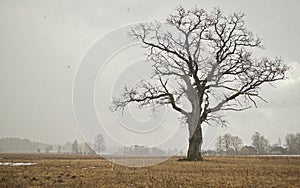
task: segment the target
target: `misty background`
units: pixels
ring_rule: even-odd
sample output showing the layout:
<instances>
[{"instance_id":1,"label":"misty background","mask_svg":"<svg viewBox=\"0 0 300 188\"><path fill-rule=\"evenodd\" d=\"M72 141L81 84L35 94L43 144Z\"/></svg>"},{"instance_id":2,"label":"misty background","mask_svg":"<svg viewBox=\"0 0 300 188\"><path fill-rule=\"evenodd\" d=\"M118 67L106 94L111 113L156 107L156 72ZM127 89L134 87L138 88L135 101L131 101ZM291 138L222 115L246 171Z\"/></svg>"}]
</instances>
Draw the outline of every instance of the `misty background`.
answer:
<instances>
[{"instance_id":1,"label":"misty background","mask_svg":"<svg viewBox=\"0 0 300 188\"><path fill-rule=\"evenodd\" d=\"M23 1L9 0L0 0L0 7L0 108L0 137L16 137L25 138L43 143L62 144L76 139L83 143L82 137L74 119L72 104L72 91L74 78L81 61L92 46L103 36L116 28L126 25L141 22L157 20L162 21L179 5L189 9L195 5L212 11L213 7L219 7L227 14L238 11L246 12L246 27L262 38L266 49L257 53L259 56L282 57L291 70L287 80L278 82L273 86L265 85L260 93L269 103L258 102L258 107L242 112L233 112L228 115L229 126L220 130L220 134L230 133L241 137L244 143L249 145L251 141L251 135L257 130L273 143L277 142L279 137L284 141L285 134L299 132L300 118L299 119L300 105L300 24L298 20L300 16L300 2L296 0L284 1L259 0L249 1L207 1L202 0L176 1L167 0L163 1L128 0L122 1L95 1L89 0L85 1L71 0L36 1L32 0Z\"/></svg>"}]
</instances>

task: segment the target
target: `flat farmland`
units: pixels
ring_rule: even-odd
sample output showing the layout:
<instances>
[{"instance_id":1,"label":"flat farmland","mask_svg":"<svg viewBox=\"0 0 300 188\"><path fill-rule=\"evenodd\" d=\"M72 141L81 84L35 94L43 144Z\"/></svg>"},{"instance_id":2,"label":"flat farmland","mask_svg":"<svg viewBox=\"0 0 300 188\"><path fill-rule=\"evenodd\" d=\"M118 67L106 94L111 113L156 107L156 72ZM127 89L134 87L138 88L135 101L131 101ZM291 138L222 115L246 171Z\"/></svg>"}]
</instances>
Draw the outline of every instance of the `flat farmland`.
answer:
<instances>
[{"instance_id":1,"label":"flat farmland","mask_svg":"<svg viewBox=\"0 0 300 188\"><path fill-rule=\"evenodd\" d=\"M243 156L239 157L205 157L203 162L178 161L181 157L174 157L158 165L138 168L121 166L108 161L98 156L60 155L24 154L0 154L0 187L300 187L300 156L252 156L247 157ZM26 166L18 165L24 163L34 163L36 164Z\"/></svg>"}]
</instances>

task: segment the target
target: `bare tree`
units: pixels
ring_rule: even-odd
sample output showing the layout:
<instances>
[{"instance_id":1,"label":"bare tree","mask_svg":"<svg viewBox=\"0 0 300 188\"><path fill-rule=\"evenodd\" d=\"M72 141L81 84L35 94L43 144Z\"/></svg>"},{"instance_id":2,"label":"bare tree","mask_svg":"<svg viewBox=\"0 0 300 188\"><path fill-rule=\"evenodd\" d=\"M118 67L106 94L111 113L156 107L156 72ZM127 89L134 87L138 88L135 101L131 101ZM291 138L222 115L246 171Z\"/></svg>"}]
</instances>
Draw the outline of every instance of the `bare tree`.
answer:
<instances>
[{"instance_id":1,"label":"bare tree","mask_svg":"<svg viewBox=\"0 0 300 188\"><path fill-rule=\"evenodd\" d=\"M72 149L71 147L72 150L73 155L74 154L78 154L79 153L79 149L77 140L75 140L72 144Z\"/></svg>"},{"instance_id":2,"label":"bare tree","mask_svg":"<svg viewBox=\"0 0 300 188\"><path fill-rule=\"evenodd\" d=\"M233 138L231 134L228 133L226 134L222 137L222 144L224 149L226 153L227 154L231 154L229 153L233 150L232 147L232 138Z\"/></svg>"},{"instance_id":3,"label":"bare tree","mask_svg":"<svg viewBox=\"0 0 300 188\"><path fill-rule=\"evenodd\" d=\"M95 139L94 146L94 148L95 152L99 153L103 151L105 151L105 142L104 137L100 134L98 134Z\"/></svg>"},{"instance_id":4,"label":"bare tree","mask_svg":"<svg viewBox=\"0 0 300 188\"><path fill-rule=\"evenodd\" d=\"M255 132L252 136L252 146L257 150L259 155L263 154L267 154L268 152L269 146L270 148L270 144L269 140L267 140L264 136L257 132Z\"/></svg>"},{"instance_id":5,"label":"bare tree","mask_svg":"<svg viewBox=\"0 0 300 188\"><path fill-rule=\"evenodd\" d=\"M216 144L215 144L217 152L221 154L222 155L225 150L226 155L238 154L238 151L241 149L242 145L243 144L241 139L237 136L232 136L232 135L228 133L222 136L220 135L217 139Z\"/></svg>"},{"instance_id":6,"label":"bare tree","mask_svg":"<svg viewBox=\"0 0 300 188\"><path fill-rule=\"evenodd\" d=\"M216 150L221 156L223 153L223 149L222 136L220 135L217 139L215 145Z\"/></svg>"},{"instance_id":7,"label":"bare tree","mask_svg":"<svg viewBox=\"0 0 300 188\"><path fill-rule=\"evenodd\" d=\"M265 83L271 83L285 78L285 73L288 68L283 64L281 59L255 58L252 54L253 49L263 47L260 39L247 30L244 23L245 14L241 12L226 16L218 9L210 12L197 8L186 10L179 6L175 12L168 17L166 25L158 22L147 24L139 24L131 30L130 35L133 39L142 42L148 57L153 63L153 74L150 80L142 80L131 88L125 87L122 97L113 99L112 110L122 110L126 105L136 102L142 107L161 105L169 105L182 116L189 130L189 137L188 160L202 160L201 147L203 141L202 134L202 124L225 124L225 119L220 115L220 111L239 111L247 109L256 104L257 99L265 100L259 94L259 88ZM190 109L182 108L183 99L187 99L191 105Z\"/></svg>"},{"instance_id":8,"label":"bare tree","mask_svg":"<svg viewBox=\"0 0 300 188\"><path fill-rule=\"evenodd\" d=\"M239 150L241 149L243 144L242 139L237 136L233 136L231 140L233 141L231 141L232 143L231 142L233 149L235 152L235 154L238 154Z\"/></svg>"},{"instance_id":9,"label":"bare tree","mask_svg":"<svg viewBox=\"0 0 300 188\"><path fill-rule=\"evenodd\" d=\"M288 152L291 154L296 154L296 155L300 154L300 133L296 133L294 134L287 134L285 138L287 147L288 147Z\"/></svg>"}]
</instances>

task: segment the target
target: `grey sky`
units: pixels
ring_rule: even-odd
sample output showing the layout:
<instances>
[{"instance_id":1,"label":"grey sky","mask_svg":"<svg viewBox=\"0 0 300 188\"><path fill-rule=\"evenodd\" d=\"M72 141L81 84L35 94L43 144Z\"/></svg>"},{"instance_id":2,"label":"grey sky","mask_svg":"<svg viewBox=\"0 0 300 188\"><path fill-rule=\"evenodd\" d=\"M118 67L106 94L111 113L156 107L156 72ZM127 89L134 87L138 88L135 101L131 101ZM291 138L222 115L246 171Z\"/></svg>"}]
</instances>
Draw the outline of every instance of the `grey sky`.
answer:
<instances>
[{"instance_id":1,"label":"grey sky","mask_svg":"<svg viewBox=\"0 0 300 188\"><path fill-rule=\"evenodd\" d=\"M120 26L144 21L163 20L180 4L187 8L196 5L210 10L217 5L228 14L234 11L243 11L247 14L246 23L249 29L256 33L263 39L266 49L258 54L273 57L278 56L283 57L286 63L293 67L289 80L276 84L276 89L268 86L261 92L270 103L260 103L258 109L252 109L248 111L230 114L228 118L231 124L228 128L222 130L222 133L228 132L241 136L246 144L250 144L250 135L256 131L260 132L274 143L279 137L283 138L288 133L299 132L300 120L299 116L300 108L300 24L298 20L300 16L300 2L296 0L284 1L259 0L245 1L238 0L216 1L202 1L198 0L180 1L169 0L161 1L155 0L151 1L139 0L110 1L74 0L28 1L0 0L0 7L0 106L0 137L21 137L49 143L62 143L76 138L81 139L73 116L72 103L72 87L76 71L82 59L86 53L103 35Z\"/></svg>"}]
</instances>

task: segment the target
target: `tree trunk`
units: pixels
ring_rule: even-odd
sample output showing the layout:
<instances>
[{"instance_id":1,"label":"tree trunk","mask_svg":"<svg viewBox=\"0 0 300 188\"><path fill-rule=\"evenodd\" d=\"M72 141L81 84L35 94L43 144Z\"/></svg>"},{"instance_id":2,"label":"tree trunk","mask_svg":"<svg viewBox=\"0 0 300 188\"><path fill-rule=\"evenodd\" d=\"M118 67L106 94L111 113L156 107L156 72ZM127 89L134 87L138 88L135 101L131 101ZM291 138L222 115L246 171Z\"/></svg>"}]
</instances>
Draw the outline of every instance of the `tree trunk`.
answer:
<instances>
[{"instance_id":1,"label":"tree trunk","mask_svg":"<svg viewBox=\"0 0 300 188\"><path fill-rule=\"evenodd\" d=\"M202 134L202 130L201 123L198 123L196 128L192 135L190 136L189 141L189 146L188 151L187 160L192 161L202 161L203 159L201 152L201 148L203 140ZM188 125L191 126L193 125Z\"/></svg>"}]
</instances>

